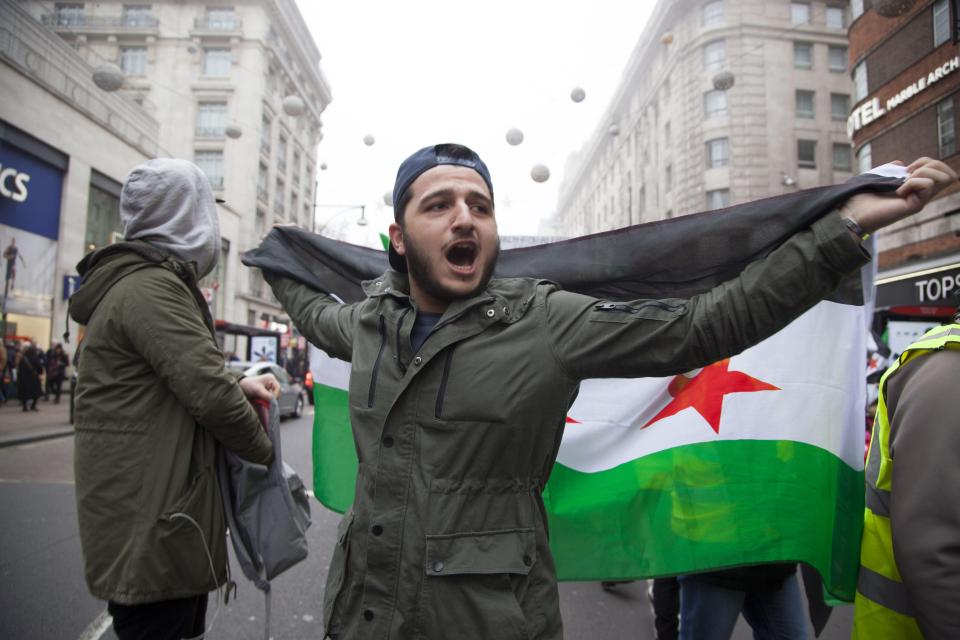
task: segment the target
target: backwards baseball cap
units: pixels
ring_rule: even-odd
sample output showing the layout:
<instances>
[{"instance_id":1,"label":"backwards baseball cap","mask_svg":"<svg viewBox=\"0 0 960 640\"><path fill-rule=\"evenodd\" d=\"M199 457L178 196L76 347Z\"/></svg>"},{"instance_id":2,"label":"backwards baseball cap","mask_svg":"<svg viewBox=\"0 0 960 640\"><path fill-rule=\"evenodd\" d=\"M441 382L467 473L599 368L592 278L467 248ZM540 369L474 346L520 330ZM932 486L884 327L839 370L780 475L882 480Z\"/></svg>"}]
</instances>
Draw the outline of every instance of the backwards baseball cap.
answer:
<instances>
[{"instance_id":1,"label":"backwards baseball cap","mask_svg":"<svg viewBox=\"0 0 960 640\"><path fill-rule=\"evenodd\" d=\"M482 177L490 192L491 200L493 199L493 190L491 176L486 165L474 151L463 145L451 143L444 143L421 148L402 162L398 170L393 191L393 197L395 221L399 223L403 216L400 204L408 189L417 178L428 170L440 165L457 165L473 169ZM391 242L388 249L390 267L399 272L407 273L406 260L395 251Z\"/></svg>"}]
</instances>

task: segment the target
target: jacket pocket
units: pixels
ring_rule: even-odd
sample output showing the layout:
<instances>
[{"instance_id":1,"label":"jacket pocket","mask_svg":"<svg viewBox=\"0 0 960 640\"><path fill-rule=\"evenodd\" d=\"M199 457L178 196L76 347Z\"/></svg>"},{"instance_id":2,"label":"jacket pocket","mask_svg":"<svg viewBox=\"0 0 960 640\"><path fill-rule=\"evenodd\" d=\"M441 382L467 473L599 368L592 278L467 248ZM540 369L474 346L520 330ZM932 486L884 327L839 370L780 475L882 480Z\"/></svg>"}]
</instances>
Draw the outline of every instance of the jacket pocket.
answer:
<instances>
[{"instance_id":1,"label":"jacket pocket","mask_svg":"<svg viewBox=\"0 0 960 640\"><path fill-rule=\"evenodd\" d=\"M324 593L323 603L324 617L324 635L331 634L339 625L343 614L341 593L344 589L346 573L349 559L350 538L354 519L354 513L352 507L340 521L337 530L337 540L327 577Z\"/></svg>"},{"instance_id":2,"label":"jacket pocket","mask_svg":"<svg viewBox=\"0 0 960 640\"><path fill-rule=\"evenodd\" d=\"M520 603L531 568L536 561L536 536L533 527L503 530L470 532L426 536L424 583L421 598L422 630L424 638L456 637L466 639L500 638L506 640L529 639L527 616Z\"/></svg>"}]
</instances>

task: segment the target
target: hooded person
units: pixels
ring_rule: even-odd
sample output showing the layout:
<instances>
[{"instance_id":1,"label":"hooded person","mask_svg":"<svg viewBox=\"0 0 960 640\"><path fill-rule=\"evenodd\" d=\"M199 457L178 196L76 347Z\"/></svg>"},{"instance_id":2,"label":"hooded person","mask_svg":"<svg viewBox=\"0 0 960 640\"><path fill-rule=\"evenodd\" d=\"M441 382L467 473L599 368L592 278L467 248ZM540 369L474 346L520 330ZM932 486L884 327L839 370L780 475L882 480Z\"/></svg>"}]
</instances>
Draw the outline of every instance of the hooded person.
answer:
<instances>
[{"instance_id":1,"label":"hooded person","mask_svg":"<svg viewBox=\"0 0 960 640\"><path fill-rule=\"evenodd\" d=\"M215 267L220 245L218 214L208 180L198 167L181 159L154 159L133 169L125 181L119 205L125 240L87 255L77 266L83 282L70 301L70 317L86 327L78 369L75 429L75 472L79 527L87 584L93 596L106 600L118 639L196 637L204 632L208 592L223 585L226 579L225 525L215 470L217 442L246 460L266 464L272 460L272 446L247 398L273 398L280 387L271 375L238 380L225 370L209 310L196 281Z\"/></svg>"}]
</instances>

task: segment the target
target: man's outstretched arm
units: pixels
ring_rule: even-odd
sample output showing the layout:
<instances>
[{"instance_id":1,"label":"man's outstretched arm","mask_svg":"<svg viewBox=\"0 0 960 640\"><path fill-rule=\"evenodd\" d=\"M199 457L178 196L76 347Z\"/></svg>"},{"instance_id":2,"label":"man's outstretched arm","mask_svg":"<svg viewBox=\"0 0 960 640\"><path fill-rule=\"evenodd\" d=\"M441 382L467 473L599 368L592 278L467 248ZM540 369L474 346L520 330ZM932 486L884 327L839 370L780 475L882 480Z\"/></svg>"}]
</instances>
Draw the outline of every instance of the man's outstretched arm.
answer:
<instances>
[{"instance_id":1,"label":"man's outstretched arm","mask_svg":"<svg viewBox=\"0 0 960 640\"><path fill-rule=\"evenodd\" d=\"M691 370L736 354L772 335L835 290L843 278L870 260L857 237L845 225L841 217L851 217L867 234L916 213L938 192L957 181L957 175L943 163L923 157L908 167L908 180L892 195L863 194L852 197L837 213L831 213L795 235L763 259L748 265L741 275L702 294L686 299L643 300L614 303L556 290L543 300L546 327L561 365L573 378L664 376Z\"/></svg>"},{"instance_id":2,"label":"man's outstretched arm","mask_svg":"<svg viewBox=\"0 0 960 640\"><path fill-rule=\"evenodd\" d=\"M333 357L349 362L351 359L355 322L359 307L357 304L346 305L293 279L264 271L264 277L282 306L298 329L307 340Z\"/></svg>"}]
</instances>

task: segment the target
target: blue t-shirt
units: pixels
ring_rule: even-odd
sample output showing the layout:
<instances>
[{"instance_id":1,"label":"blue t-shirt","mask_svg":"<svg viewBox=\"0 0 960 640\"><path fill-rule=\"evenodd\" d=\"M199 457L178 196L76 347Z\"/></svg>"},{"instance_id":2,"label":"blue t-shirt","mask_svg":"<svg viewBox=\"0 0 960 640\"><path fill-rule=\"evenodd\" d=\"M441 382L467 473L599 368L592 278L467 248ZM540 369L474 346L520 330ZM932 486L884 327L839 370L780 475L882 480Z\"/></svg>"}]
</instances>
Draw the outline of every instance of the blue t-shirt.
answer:
<instances>
[{"instance_id":1,"label":"blue t-shirt","mask_svg":"<svg viewBox=\"0 0 960 640\"><path fill-rule=\"evenodd\" d=\"M442 317L442 314L422 312L417 313L414 326L411 332L411 345L414 353L418 352L420 348L427 338L429 334Z\"/></svg>"}]
</instances>

